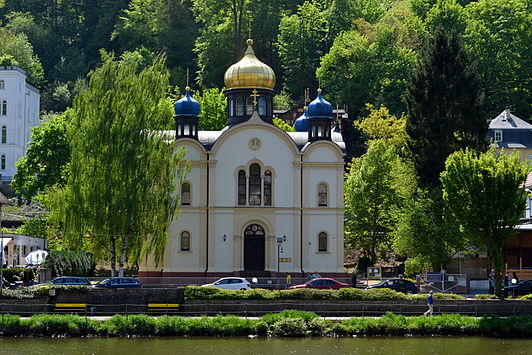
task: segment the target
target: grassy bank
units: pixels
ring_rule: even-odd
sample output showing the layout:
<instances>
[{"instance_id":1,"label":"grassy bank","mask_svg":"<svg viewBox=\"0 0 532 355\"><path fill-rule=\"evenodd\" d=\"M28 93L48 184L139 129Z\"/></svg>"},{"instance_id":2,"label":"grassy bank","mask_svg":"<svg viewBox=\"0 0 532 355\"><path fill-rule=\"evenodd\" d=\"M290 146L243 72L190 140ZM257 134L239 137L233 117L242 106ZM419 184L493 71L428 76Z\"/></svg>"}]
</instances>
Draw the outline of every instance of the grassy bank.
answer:
<instances>
[{"instance_id":1,"label":"grassy bank","mask_svg":"<svg viewBox=\"0 0 532 355\"><path fill-rule=\"evenodd\" d=\"M268 314L257 320L248 319L232 316L224 316L193 318L187 318L176 316L163 316L156 318L144 315L123 316L117 315L104 322L97 321L74 315L36 315L26 320L14 315L1 315L0 320L0 330L3 336L183 336L187 335L218 336L245 336L250 335L291 337L324 336L383 335L473 335L496 336L532 336L532 316L522 316L505 318L493 317L478 318L453 314L428 317L406 317L390 313L380 318L357 317L339 322L334 322L318 317L315 313L298 311L285 311L280 313Z\"/></svg>"}]
</instances>

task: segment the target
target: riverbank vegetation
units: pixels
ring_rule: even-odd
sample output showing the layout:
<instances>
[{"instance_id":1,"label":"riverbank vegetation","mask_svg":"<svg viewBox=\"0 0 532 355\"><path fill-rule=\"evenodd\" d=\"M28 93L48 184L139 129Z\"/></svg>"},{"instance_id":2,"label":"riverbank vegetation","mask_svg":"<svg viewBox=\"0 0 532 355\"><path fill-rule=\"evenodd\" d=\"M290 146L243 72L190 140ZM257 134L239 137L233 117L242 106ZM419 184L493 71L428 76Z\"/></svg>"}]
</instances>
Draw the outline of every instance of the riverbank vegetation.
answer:
<instances>
[{"instance_id":1,"label":"riverbank vegetation","mask_svg":"<svg viewBox=\"0 0 532 355\"><path fill-rule=\"evenodd\" d=\"M250 319L233 316L224 316L193 318L174 316L151 317L146 315L134 315L128 316L116 315L103 322L76 315L51 315L43 314L24 319L18 316L6 314L0 317L0 331L3 336L183 336L251 336L312 337L335 336L388 335L400 336L405 335L455 335L510 336L532 336L532 316L521 316L504 318L496 317L485 317L479 318L454 314L441 315L428 317L421 316L407 317L390 313L378 318L370 317L356 317L337 322L322 318L311 312L288 310L280 313L268 314L258 319Z\"/></svg>"}]
</instances>

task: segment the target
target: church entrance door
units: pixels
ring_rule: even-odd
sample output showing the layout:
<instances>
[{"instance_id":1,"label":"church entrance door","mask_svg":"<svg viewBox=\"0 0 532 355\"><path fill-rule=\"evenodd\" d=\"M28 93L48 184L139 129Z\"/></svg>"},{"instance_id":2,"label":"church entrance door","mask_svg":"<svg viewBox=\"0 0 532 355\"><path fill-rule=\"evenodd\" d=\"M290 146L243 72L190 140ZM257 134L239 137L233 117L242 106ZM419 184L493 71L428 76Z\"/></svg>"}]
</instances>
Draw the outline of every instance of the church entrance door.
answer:
<instances>
[{"instance_id":1,"label":"church entrance door","mask_svg":"<svg viewBox=\"0 0 532 355\"><path fill-rule=\"evenodd\" d=\"M244 270L264 270L265 266L265 233L263 228L259 225L255 224L252 224L245 228L244 237Z\"/></svg>"}]
</instances>

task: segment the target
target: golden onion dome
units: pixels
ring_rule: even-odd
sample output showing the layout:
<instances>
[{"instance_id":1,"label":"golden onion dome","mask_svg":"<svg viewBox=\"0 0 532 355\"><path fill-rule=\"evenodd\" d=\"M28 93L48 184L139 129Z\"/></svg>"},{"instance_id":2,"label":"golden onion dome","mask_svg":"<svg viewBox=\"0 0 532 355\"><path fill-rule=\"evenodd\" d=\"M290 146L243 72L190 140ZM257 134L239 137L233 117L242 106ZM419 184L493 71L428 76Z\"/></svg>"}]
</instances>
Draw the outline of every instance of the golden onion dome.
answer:
<instances>
[{"instance_id":1,"label":"golden onion dome","mask_svg":"<svg viewBox=\"0 0 532 355\"><path fill-rule=\"evenodd\" d=\"M247 42L248 46L243 58L238 62L229 67L225 73L224 78L225 85L227 89L253 88L266 89L273 89L275 85L276 80L274 71L267 65L262 62L256 57L252 47L254 41L248 38Z\"/></svg>"}]
</instances>

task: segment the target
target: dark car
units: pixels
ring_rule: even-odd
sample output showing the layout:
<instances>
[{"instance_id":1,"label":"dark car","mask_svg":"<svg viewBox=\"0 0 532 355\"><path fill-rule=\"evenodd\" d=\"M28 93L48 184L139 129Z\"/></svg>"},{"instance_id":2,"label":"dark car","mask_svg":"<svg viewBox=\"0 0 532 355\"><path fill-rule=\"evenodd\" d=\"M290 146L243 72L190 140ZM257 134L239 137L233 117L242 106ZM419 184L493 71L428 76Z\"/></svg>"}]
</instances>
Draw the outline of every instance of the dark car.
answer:
<instances>
[{"instance_id":1,"label":"dark car","mask_svg":"<svg viewBox=\"0 0 532 355\"><path fill-rule=\"evenodd\" d=\"M317 278L307 282L304 284L290 286L289 289L307 288L318 289L337 289L349 287L348 283L342 283L338 281L331 278Z\"/></svg>"},{"instance_id":2,"label":"dark car","mask_svg":"<svg viewBox=\"0 0 532 355\"><path fill-rule=\"evenodd\" d=\"M105 288L140 288L141 284L139 280L133 277L110 277L112 278L105 279L95 284L94 287Z\"/></svg>"},{"instance_id":3,"label":"dark car","mask_svg":"<svg viewBox=\"0 0 532 355\"><path fill-rule=\"evenodd\" d=\"M408 294L414 294L418 292L417 286L414 282L402 279L388 279L390 280L383 281L375 285L370 286L365 289L382 288L388 288L400 292Z\"/></svg>"},{"instance_id":4,"label":"dark car","mask_svg":"<svg viewBox=\"0 0 532 355\"><path fill-rule=\"evenodd\" d=\"M502 293L504 297L512 296L515 297L532 293L532 280L522 280L517 283L517 284L504 287L502 290Z\"/></svg>"},{"instance_id":5,"label":"dark car","mask_svg":"<svg viewBox=\"0 0 532 355\"><path fill-rule=\"evenodd\" d=\"M92 284L87 280L88 279L83 277L67 276L61 276L63 277L58 277L51 280L50 282L55 285L82 285L89 286Z\"/></svg>"}]
</instances>

